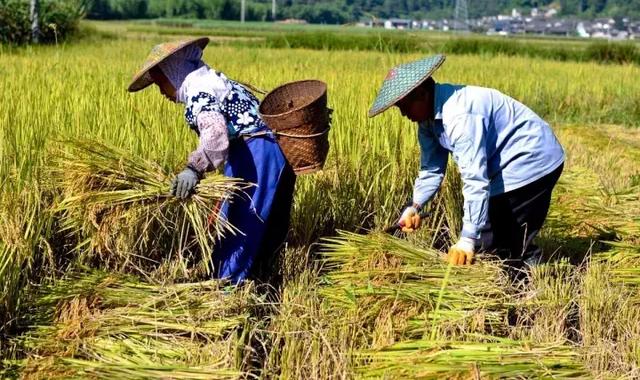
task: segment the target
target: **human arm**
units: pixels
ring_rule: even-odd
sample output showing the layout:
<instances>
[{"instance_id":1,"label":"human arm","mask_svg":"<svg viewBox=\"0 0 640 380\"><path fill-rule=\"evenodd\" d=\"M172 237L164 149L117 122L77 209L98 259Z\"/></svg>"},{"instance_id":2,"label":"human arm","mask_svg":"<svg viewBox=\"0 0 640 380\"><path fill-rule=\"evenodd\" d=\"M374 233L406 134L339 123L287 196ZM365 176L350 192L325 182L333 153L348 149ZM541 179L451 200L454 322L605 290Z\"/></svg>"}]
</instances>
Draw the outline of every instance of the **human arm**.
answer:
<instances>
[{"instance_id":1,"label":"human arm","mask_svg":"<svg viewBox=\"0 0 640 380\"><path fill-rule=\"evenodd\" d=\"M198 128L199 138L199 145L189 156L187 167L180 173L176 177L172 183L171 190L171 194L183 198L187 198L193 192L196 185L203 176L205 172L211 171L220 166L226 159L228 154L229 140L225 120L222 114L214 111L203 111L198 114L196 119Z\"/></svg>"},{"instance_id":2,"label":"human arm","mask_svg":"<svg viewBox=\"0 0 640 380\"><path fill-rule=\"evenodd\" d=\"M190 155L188 161L188 166L193 169L201 175L207 172L214 170L225 162L227 158L229 145L229 141L225 117L221 113L213 111L203 111L198 114L196 119L199 133L199 143L197 148Z\"/></svg>"},{"instance_id":3,"label":"human arm","mask_svg":"<svg viewBox=\"0 0 640 380\"><path fill-rule=\"evenodd\" d=\"M450 248L448 260L454 264L468 264L472 262L480 232L487 222L490 192L490 183L487 171L487 157L485 143L486 119L481 115L467 113L455 117L450 123L451 137L453 148L453 155L459 169L462 178L464 203L463 225L460 240Z\"/></svg>"},{"instance_id":4,"label":"human arm","mask_svg":"<svg viewBox=\"0 0 640 380\"><path fill-rule=\"evenodd\" d=\"M414 187L412 205L405 209L400 219L400 224L405 232L410 232L419 227L420 223L419 210L433 197L440 187L445 174L448 156L448 152L439 144L433 132L433 127L425 124L421 124L418 129L418 139L421 153L420 160L420 171L414 183Z\"/></svg>"}]
</instances>

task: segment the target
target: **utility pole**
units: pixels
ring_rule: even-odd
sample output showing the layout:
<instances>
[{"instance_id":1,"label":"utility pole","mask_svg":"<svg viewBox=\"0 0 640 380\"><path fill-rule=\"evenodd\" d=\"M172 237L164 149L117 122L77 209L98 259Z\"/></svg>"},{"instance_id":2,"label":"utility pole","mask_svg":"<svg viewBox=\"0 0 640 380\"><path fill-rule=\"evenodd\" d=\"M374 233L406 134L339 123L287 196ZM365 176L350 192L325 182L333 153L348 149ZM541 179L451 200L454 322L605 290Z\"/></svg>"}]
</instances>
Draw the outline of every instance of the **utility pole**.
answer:
<instances>
[{"instance_id":1,"label":"utility pole","mask_svg":"<svg viewBox=\"0 0 640 380\"><path fill-rule=\"evenodd\" d=\"M274 23L276 19L276 0L272 0L272 16Z\"/></svg>"},{"instance_id":2,"label":"utility pole","mask_svg":"<svg viewBox=\"0 0 640 380\"><path fill-rule=\"evenodd\" d=\"M38 13L38 0L30 0L30 7L31 29L31 37L32 43L36 44L39 42L39 38L40 30L39 32Z\"/></svg>"},{"instance_id":3,"label":"utility pole","mask_svg":"<svg viewBox=\"0 0 640 380\"><path fill-rule=\"evenodd\" d=\"M454 27L456 31L468 32L469 30L468 9L466 0L456 0L455 12L454 17Z\"/></svg>"},{"instance_id":4,"label":"utility pole","mask_svg":"<svg viewBox=\"0 0 640 380\"><path fill-rule=\"evenodd\" d=\"M241 23L244 23L245 21L245 0L241 0Z\"/></svg>"}]
</instances>

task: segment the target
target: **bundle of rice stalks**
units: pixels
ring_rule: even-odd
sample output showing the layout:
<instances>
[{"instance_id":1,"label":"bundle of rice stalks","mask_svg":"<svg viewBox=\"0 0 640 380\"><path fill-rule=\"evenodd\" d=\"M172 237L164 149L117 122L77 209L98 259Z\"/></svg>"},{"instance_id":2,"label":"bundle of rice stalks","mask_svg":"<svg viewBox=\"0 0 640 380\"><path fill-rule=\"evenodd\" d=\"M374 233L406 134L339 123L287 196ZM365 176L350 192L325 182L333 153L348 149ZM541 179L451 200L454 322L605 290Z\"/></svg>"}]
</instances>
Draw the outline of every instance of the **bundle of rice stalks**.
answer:
<instances>
[{"instance_id":1,"label":"bundle of rice stalks","mask_svg":"<svg viewBox=\"0 0 640 380\"><path fill-rule=\"evenodd\" d=\"M352 313L354 319L376 334L387 331L387 336L380 336L378 341L388 343L398 339L428 335L435 336L439 334L456 335L469 331L482 332L486 331L497 332L505 329L507 314L513 303L510 293L510 281L498 263L481 259L476 265L468 267L450 267L443 259L443 254L432 249L418 247L406 241L383 234L360 235L342 232L337 237L324 240L323 249L326 285L321 290L321 294L338 308Z\"/></svg>"},{"instance_id":2,"label":"bundle of rice stalks","mask_svg":"<svg viewBox=\"0 0 640 380\"><path fill-rule=\"evenodd\" d=\"M550 214L550 220L554 225L564 227L567 233L586 235L591 235L595 232L599 236L623 238L633 240L638 244L640 237L640 187L636 185L621 189L608 188L602 184L599 177L587 169L574 169L569 172L564 173L559 182L558 187L557 206L553 208Z\"/></svg>"},{"instance_id":3,"label":"bundle of rice stalks","mask_svg":"<svg viewBox=\"0 0 640 380\"><path fill-rule=\"evenodd\" d=\"M67 150L60 154L55 172L56 185L62 189L63 198L57 208L61 215L63 230L78 240L76 250L81 253L80 262L98 262L100 266L123 271L136 271L145 275L155 271L158 277L175 276L180 275L187 278L198 277L189 271L199 274L211 273L210 260L215 239L229 233L239 233L227 221L220 217L219 207L221 203L230 199L247 186L237 180L215 174L209 175L198 184L195 194L186 200L181 200L171 196L169 191L172 174L158 165L121 149L93 141L81 140L67 143Z\"/></svg>"},{"instance_id":4,"label":"bundle of rice stalks","mask_svg":"<svg viewBox=\"0 0 640 380\"><path fill-rule=\"evenodd\" d=\"M256 322L252 316L264 301L256 296L252 285L224 289L218 281L165 285L158 285L140 282L134 278L95 271L88 274L73 273L54 285L43 287L36 307L32 313L36 328L18 339L27 357L20 364L22 376L26 378L64 378L84 376L103 378L142 379L140 378L206 379L247 377L246 371L252 358L251 339Z\"/></svg>"},{"instance_id":5,"label":"bundle of rice stalks","mask_svg":"<svg viewBox=\"0 0 640 380\"><path fill-rule=\"evenodd\" d=\"M619 237L640 244L640 186L635 186L622 191L615 193L606 194L599 197L593 197L587 200L584 207L590 212L600 217L592 222L597 228L614 234Z\"/></svg>"},{"instance_id":6,"label":"bundle of rice stalks","mask_svg":"<svg viewBox=\"0 0 640 380\"><path fill-rule=\"evenodd\" d=\"M542 345L531 345L524 342L492 337L480 337L485 342L458 342L419 340L402 342L382 349L363 351L358 354L364 358L356 369L356 373L362 378L406 379L476 378L584 378L589 374L579 362L580 354L570 346L558 344Z\"/></svg>"},{"instance_id":7,"label":"bundle of rice stalks","mask_svg":"<svg viewBox=\"0 0 640 380\"><path fill-rule=\"evenodd\" d=\"M599 253L593 257L593 261L597 263L606 263L608 272L612 281L623 285L636 287L640 285L640 245L624 241L622 242L607 242L610 249L606 251Z\"/></svg>"},{"instance_id":8,"label":"bundle of rice stalks","mask_svg":"<svg viewBox=\"0 0 640 380\"><path fill-rule=\"evenodd\" d=\"M22 307L25 300L23 296L28 293L28 285L34 271L45 270L50 266L46 264L51 261L52 253L47 241L51 225L51 217L44 209L40 193L34 185L30 190L18 193L10 192L0 193L0 335L11 327L19 316L18 310ZM0 347L1 355L7 353L6 348ZM0 346L4 341L0 339Z\"/></svg>"}]
</instances>

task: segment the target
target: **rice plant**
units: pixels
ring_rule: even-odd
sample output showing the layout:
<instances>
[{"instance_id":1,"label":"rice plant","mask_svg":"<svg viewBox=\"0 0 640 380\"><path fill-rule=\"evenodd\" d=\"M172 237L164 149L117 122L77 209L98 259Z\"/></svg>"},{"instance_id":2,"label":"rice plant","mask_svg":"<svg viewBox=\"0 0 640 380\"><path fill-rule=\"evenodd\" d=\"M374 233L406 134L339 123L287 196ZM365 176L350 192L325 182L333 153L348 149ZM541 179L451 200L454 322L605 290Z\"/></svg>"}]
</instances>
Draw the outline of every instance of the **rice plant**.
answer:
<instances>
[{"instance_id":1,"label":"rice plant","mask_svg":"<svg viewBox=\"0 0 640 380\"><path fill-rule=\"evenodd\" d=\"M582 282L579 300L580 325L579 327L583 345L585 349L585 364L595 373L600 374L604 377L635 378L640 374L640 352L638 344L640 340L640 300L638 296L638 288L633 283L629 287L625 282L621 282L620 273L616 273L615 264L604 261L591 263L588 267Z\"/></svg>"},{"instance_id":2,"label":"rice plant","mask_svg":"<svg viewBox=\"0 0 640 380\"><path fill-rule=\"evenodd\" d=\"M352 354L356 348L366 344L367 336L340 310L334 308L322 299L319 291L321 281L315 270L309 270L302 273L284 288L275 311L268 326L269 350L262 369L262 378L303 379L351 378L353 374Z\"/></svg>"},{"instance_id":3,"label":"rice plant","mask_svg":"<svg viewBox=\"0 0 640 380\"><path fill-rule=\"evenodd\" d=\"M40 276L52 267L53 253L48 241L51 228L51 216L41 203L40 194L36 188L29 191L23 191L19 193L7 192L0 193L0 267L0 335L11 329L24 312L24 308L30 289L30 281L33 276ZM3 346L1 352L7 353Z\"/></svg>"}]
</instances>

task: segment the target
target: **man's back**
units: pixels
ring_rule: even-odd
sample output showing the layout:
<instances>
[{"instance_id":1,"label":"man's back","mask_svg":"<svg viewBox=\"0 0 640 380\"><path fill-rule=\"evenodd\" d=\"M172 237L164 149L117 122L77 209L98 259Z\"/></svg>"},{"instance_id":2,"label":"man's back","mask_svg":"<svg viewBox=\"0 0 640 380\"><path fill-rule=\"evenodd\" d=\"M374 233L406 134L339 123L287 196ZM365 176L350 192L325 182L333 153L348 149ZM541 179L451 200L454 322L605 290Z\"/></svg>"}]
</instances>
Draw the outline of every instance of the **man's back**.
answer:
<instances>
[{"instance_id":1,"label":"man's back","mask_svg":"<svg viewBox=\"0 0 640 380\"><path fill-rule=\"evenodd\" d=\"M551 172L564 161L564 152L548 124L528 107L514 99L494 89L472 86L464 86L445 84L436 84L435 118L442 118L444 133L453 141L470 139L474 140L482 139L487 159L487 173L491 182L491 194L495 195L521 187ZM468 123L467 120L479 120L480 122Z\"/></svg>"}]
</instances>

